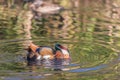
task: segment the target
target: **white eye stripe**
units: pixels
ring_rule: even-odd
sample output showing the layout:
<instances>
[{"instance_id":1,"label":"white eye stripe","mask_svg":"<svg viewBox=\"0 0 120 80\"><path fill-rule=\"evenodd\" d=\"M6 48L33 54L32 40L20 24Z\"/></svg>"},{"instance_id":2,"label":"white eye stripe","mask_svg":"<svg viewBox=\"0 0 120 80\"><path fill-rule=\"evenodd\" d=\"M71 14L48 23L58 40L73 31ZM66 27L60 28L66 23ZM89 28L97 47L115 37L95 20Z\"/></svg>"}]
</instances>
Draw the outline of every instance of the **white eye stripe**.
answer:
<instances>
[{"instance_id":1,"label":"white eye stripe","mask_svg":"<svg viewBox=\"0 0 120 80\"><path fill-rule=\"evenodd\" d=\"M69 52L67 50L61 49L62 53L65 54L69 54Z\"/></svg>"}]
</instances>

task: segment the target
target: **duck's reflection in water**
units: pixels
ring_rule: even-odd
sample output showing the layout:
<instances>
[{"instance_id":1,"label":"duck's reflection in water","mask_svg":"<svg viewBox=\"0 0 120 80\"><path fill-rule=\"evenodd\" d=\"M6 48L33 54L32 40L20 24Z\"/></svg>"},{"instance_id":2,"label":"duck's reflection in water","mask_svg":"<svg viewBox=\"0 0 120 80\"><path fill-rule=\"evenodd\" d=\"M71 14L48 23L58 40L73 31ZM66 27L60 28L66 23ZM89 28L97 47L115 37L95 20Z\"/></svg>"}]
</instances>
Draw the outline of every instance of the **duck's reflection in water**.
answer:
<instances>
[{"instance_id":1,"label":"duck's reflection in water","mask_svg":"<svg viewBox=\"0 0 120 80\"><path fill-rule=\"evenodd\" d=\"M59 71L63 69L63 64L62 66L63 60L64 59L54 59L54 64L53 68L55 71Z\"/></svg>"},{"instance_id":2,"label":"duck's reflection in water","mask_svg":"<svg viewBox=\"0 0 120 80\"><path fill-rule=\"evenodd\" d=\"M69 65L70 63L70 59L54 59L54 66L53 67L55 71L62 71L63 70L65 65Z\"/></svg>"},{"instance_id":3,"label":"duck's reflection in water","mask_svg":"<svg viewBox=\"0 0 120 80\"><path fill-rule=\"evenodd\" d=\"M37 66L40 66L38 65L43 66L46 68L50 68L55 71L61 71L65 68L63 67L70 64L70 59L59 59L55 58L55 59L50 60L52 59L44 59L40 61L38 61Z\"/></svg>"},{"instance_id":4,"label":"duck's reflection in water","mask_svg":"<svg viewBox=\"0 0 120 80\"><path fill-rule=\"evenodd\" d=\"M51 70L58 71L62 71L65 67L65 66L70 64L70 59L60 59L54 58L56 59L51 59L53 60L49 59L36 60L32 59L34 60L30 62L28 62L28 66L30 67L30 70L34 70L32 71L36 70L37 67L41 68L39 67L50 68Z\"/></svg>"},{"instance_id":5,"label":"duck's reflection in water","mask_svg":"<svg viewBox=\"0 0 120 80\"><path fill-rule=\"evenodd\" d=\"M45 59L41 60L41 65L45 67L45 68L49 68L53 67L54 63L53 60L49 59Z\"/></svg>"}]
</instances>

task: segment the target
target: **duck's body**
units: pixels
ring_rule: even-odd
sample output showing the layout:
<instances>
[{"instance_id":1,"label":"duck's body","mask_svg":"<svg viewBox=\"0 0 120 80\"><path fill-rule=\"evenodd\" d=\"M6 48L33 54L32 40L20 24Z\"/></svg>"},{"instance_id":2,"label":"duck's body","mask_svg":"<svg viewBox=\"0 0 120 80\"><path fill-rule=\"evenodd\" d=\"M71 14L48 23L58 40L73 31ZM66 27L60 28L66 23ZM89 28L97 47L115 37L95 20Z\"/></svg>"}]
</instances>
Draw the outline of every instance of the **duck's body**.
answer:
<instances>
[{"instance_id":1,"label":"duck's body","mask_svg":"<svg viewBox=\"0 0 120 80\"><path fill-rule=\"evenodd\" d=\"M54 49L48 46L38 46L32 43L31 42L30 47L32 51L40 56L41 56L42 59L48 59L46 58L50 59L53 59L54 57L55 52Z\"/></svg>"},{"instance_id":2,"label":"duck's body","mask_svg":"<svg viewBox=\"0 0 120 80\"><path fill-rule=\"evenodd\" d=\"M32 43L31 43L29 47L28 55L27 56L28 63L32 62L30 63L32 64L33 63L34 64L39 61L40 62L42 60L53 60L55 64L57 63L61 63L61 65L64 65L66 62L66 60L68 65L70 58L70 57L68 49L59 44L57 44L55 45L55 49L52 48L47 46L38 46ZM58 61L62 61L63 62L58 62Z\"/></svg>"}]
</instances>

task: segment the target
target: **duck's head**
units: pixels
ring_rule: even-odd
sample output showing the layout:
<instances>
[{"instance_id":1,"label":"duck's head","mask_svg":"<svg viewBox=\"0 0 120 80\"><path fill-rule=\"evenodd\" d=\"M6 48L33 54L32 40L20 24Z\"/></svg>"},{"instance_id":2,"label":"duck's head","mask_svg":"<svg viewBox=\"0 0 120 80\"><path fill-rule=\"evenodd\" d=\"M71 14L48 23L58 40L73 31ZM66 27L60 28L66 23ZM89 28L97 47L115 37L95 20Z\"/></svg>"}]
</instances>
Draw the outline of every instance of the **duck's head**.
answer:
<instances>
[{"instance_id":1,"label":"duck's head","mask_svg":"<svg viewBox=\"0 0 120 80\"><path fill-rule=\"evenodd\" d=\"M59 57L65 59L70 59L70 55L68 54L70 54L67 48L63 46L60 44L55 44L56 56L58 59Z\"/></svg>"}]
</instances>

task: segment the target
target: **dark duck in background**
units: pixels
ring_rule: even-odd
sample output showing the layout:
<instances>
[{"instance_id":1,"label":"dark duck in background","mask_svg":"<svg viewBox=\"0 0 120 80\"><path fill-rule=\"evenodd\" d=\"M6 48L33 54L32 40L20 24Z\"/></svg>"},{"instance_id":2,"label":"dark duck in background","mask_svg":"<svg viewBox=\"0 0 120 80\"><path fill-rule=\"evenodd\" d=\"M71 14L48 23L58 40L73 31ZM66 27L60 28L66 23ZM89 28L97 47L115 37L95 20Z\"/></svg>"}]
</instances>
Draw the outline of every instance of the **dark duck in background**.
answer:
<instances>
[{"instance_id":1,"label":"dark duck in background","mask_svg":"<svg viewBox=\"0 0 120 80\"><path fill-rule=\"evenodd\" d=\"M42 15L49 14L57 14L61 11L65 9L64 8L57 4L52 3L48 0L31 0L31 2L29 6L30 9L33 13L35 18L36 17L41 17Z\"/></svg>"}]
</instances>

